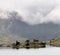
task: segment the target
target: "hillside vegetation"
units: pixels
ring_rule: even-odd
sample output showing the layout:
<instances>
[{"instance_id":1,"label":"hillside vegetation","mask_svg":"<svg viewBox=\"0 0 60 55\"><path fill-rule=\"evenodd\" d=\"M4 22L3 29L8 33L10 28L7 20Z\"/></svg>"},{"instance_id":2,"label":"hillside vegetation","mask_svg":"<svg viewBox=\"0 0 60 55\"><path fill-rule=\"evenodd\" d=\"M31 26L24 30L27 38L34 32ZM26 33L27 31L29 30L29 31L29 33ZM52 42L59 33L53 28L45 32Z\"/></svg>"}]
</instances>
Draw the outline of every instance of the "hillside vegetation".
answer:
<instances>
[{"instance_id":1,"label":"hillside vegetation","mask_svg":"<svg viewBox=\"0 0 60 55\"><path fill-rule=\"evenodd\" d=\"M52 45L53 46L60 47L60 36L58 37L57 38L46 41L46 44Z\"/></svg>"}]
</instances>

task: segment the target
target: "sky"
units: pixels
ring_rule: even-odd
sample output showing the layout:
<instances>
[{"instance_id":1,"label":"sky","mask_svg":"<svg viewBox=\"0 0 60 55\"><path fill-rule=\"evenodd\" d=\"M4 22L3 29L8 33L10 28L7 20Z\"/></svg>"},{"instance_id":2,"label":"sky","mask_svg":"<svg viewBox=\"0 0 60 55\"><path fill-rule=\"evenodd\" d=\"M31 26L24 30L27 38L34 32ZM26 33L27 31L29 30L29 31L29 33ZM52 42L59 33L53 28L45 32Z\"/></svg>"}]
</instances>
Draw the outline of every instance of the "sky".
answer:
<instances>
[{"instance_id":1,"label":"sky","mask_svg":"<svg viewBox=\"0 0 60 55\"><path fill-rule=\"evenodd\" d=\"M37 24L45 23L52 22L56 24L60 24L60 0L0 0L0 10L6 10L13 11L17 11L23 18L21 19L25 22L27 22L27 23L32 25ZM0 13L0 15L1 15L1 14Z\"/></svg>"}]
</instances>

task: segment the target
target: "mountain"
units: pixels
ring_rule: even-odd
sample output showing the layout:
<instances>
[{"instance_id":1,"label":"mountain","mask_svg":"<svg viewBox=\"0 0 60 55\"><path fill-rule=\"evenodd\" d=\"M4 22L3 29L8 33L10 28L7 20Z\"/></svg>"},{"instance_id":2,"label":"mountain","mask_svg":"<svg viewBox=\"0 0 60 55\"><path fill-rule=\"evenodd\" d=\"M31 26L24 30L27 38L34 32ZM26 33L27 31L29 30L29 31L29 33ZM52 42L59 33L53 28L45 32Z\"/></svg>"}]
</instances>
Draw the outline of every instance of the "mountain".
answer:
<instances>
[{"instance_id":1,"label":"mountain","mask_svg":"<svg viewBox=\"0 0 60 55\"><path fill-rule=\"evenodd\" d=\"M60 25L55 24L51 23L45 24L31 25L29 25L19 20L15 19L14 20L10 29L10 32L14 34L15 35L16 34L20 36L21 35L23 37L25 37L29 39L35 39L44 40L51 39L55 37L60 35L60 31L59 28L60 30Z\"/></svg>"},{"instance_id":2,"label":"mountain","mask_svg":"<svg viewBox=\"0 0 60 55\"><path fill-rule=\"evenodd\" d=\"M14 12L7 12L7 13L5 13L6 16L5 18L4 17L2 18L2 16L0 16L0 39L3 39L4 40L4 39L8 39L12 41L21 40L22 41L22 40L30 39L31 41L32 39L38 39L41 40L41 41L44 40L44 41L49 39L55 38L56 36L60 36L60 25L59 24L53 24L52 22L49 22L49 23L42 23L42 24L30 25L27 23L26 22L22 21L22 19L23 17L19 15L19 16L17 12L14 11ZM3 16L4 16L4 15Z\"/></svg>"},{"instance_id":3,"label":"mountain","mask_svg":"<svg viewBox=\"0 0 60 55\"><path fill-rule=\"evenodd\" d=\"M46 41L46 44L48 44L52 46L60 47L60 36L56 37L56 38Z\"/></svg>"}]
</instances>

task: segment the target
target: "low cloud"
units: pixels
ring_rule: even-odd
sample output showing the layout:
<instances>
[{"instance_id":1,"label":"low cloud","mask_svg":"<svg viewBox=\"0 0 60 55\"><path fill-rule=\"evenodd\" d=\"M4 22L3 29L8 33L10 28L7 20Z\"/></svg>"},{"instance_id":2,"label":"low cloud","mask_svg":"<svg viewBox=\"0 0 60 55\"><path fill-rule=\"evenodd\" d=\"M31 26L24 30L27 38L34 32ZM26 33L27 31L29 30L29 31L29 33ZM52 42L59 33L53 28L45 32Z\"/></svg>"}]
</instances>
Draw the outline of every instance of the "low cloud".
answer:
<instances>
[{"instance_id":1,"label":"low cloud","mask_svg":"<svg viewBox=\"0 0 60 55\"><path fill-rule=\"evenodd\" d=\"M31 25L43 23L53 22L54 23L60 24L60 14L59 16L60 10L60 1L58 0L0 0L0 7L2 11L2 9L5 10L13 11L11 10L16 11L20 14L20 16L24 17L22 19L22 21L23 21ZM2 14L1 16L1 11L0 14L0 18L2 16L2 18L4 14L5 14L4 18L5 16L6 18L6 13ZM11 16L7 17L8 18ZM8 12L7 11L7 13L8 13Z\"/></svg>"}]
</instances>

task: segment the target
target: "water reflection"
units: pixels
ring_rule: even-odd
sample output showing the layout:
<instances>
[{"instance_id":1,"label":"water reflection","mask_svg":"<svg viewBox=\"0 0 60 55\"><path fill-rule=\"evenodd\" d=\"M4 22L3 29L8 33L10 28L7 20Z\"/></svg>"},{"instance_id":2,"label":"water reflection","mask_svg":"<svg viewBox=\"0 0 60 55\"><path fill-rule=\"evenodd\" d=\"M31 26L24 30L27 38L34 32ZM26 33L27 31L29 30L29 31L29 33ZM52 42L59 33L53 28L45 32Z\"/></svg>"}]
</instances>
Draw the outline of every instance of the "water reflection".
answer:
<instances>
[{"instance_id":1,"label":"water reflection","mask_svg":"<svg viewBox=\"0 0 60 55\"><path fill-rule=\"evenodd\" d=\"M46 48L50 48L54 46L49 45L46 45Z\"/></svg>"},{"instance_id":2,"label":"water reflection","mask_svg":"<svg viewBox=\"0 0 60 55\"><path fill-rule=\"evenodd\" d=\"M13 48L7 47L0 47L0 49L11 49ZM48 45L47 44L45 48L50 48L55 46Z\"/></svg>"}]
</instances>

